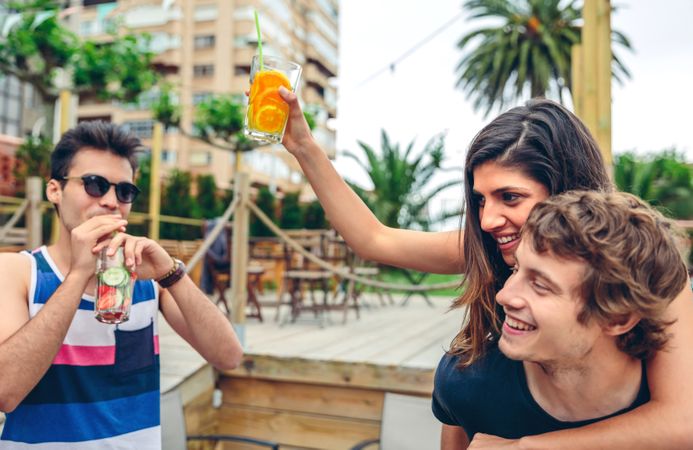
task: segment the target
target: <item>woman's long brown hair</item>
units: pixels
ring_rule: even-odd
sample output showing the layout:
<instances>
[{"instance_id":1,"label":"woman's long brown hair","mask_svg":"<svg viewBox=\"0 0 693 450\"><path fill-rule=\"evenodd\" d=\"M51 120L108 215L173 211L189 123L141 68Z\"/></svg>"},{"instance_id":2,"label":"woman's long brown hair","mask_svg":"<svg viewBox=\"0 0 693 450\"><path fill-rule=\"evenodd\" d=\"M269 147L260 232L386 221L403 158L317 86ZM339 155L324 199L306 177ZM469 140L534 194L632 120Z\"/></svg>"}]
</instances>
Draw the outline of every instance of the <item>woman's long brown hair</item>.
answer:
<instances>
[{"instance_id":1,"label":"woman's long brown hair","mask_svg":"<svg viewBox=\"0 0 693 450\"><path fill-rule=\"evenodd\" d=\"M597 144L585 126L575 115L559 104L545 99L532 99L524 106L514 108L500 115L480 131L472 142L467 154L465 168L465 222L463 240L464 273L463 294L453 303L452 308L467 307L462 329L452 342L449 353L460 356L459 367L467 366L483 355L487 345L498 338L503 318L502 310L496 306L495 296L510 274L509 268L503 259L496 242L491 235L480 229L479 206L473 193L475 169L484 163L492 161L505 167L513 169L544 185L551 195L575 189L609 191L613 189Z\"/></svg>"}]
</instances>

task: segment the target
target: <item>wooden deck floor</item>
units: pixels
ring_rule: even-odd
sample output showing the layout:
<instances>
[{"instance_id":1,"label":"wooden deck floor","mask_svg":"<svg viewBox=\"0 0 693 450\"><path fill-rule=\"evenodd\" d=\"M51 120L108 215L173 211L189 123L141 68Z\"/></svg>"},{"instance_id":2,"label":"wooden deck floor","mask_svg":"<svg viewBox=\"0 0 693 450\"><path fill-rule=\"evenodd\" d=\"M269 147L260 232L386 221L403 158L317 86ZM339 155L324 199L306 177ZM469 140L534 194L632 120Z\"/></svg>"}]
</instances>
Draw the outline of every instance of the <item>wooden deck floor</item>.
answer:
<instances>
[{"instance_id":1,"label":"wooden deck floor","mask_svg":"<svg viewBox=\"0 0 693 450\"><path fill-rule=\"evenodd\" d=\"M246 355L266 356L347 363L364 363L382 366L422 369L434 369L461 324L462 315L460 311L447 312L449 298L433 298L433 307L429 306L419 297L412 298L407 306L399 306L402 297L395 296L395 305L381 306L373 299L368 299L357 320L353 310L349 311L346 325L342 323L342 312L331 311L327 320L320 320L313 317L312 313L306 312L294 323L276 323L275 318L275 308L263 307L264 323L250 318L246 324ZM170 328L162 317L159 323L161 355L161 385L162 393L177 387L185 381L201 373L207 365L203 358Z\"/></svg>"},{"instance_id":2,"label":"wooden deck floor","mask_svg":"<svg viewBox=\"0 0 693 450\"><path fill-rule=\"evenodd\" d=\"M342 323L342 311L330 311L328 320L315 319L311 312L304 312L296 323L276 324L274 309L264 308L265 322L260 324L256 319L249 319L246 325L246 354L285 357L298 357L310 360L367 363L378 365L434 369L460 325L462 314L458 311L446 313L449 303L448 298L433 298L433 307L429 306L421 298L413 297L407 306L399 306L402 297L395 297L395 305L381 306L372 298L366 303L372 306L361 309L359 320L353 310L349 311L346 325Z\"/></svg>"}]
</instances>

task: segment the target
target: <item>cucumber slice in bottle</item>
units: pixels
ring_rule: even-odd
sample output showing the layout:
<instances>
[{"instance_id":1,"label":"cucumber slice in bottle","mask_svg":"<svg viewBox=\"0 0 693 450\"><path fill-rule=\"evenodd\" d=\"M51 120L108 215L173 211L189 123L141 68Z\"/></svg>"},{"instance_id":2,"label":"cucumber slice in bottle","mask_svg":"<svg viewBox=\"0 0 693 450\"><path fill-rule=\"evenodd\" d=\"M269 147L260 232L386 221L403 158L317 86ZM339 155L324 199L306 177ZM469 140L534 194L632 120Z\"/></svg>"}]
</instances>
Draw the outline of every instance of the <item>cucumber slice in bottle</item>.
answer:
<instances>
[{"instance_id":1,"label":"cucumber slice in bottle","mask_svg":"<svg viewBox=\"0 0 693 450\"><path fill-rule=\"evenodd\" d=\"M125 268L119 267L112 267L104 271L101 275L101 279L103 283L109 286L119 286L125 284L129 278L129 274Z\"/></svg>"},{"instance_id":2,"label":"cucumber slice in bottle","mask_svg":"<svg viewBox=\"0 0 693 450\"><path fill-rule=\"evenodd\" d=\"M120 308L123 304L125 295L121 289L117 289L115 295L115 306L116 308Z\"/></svg>"}]
</instances>

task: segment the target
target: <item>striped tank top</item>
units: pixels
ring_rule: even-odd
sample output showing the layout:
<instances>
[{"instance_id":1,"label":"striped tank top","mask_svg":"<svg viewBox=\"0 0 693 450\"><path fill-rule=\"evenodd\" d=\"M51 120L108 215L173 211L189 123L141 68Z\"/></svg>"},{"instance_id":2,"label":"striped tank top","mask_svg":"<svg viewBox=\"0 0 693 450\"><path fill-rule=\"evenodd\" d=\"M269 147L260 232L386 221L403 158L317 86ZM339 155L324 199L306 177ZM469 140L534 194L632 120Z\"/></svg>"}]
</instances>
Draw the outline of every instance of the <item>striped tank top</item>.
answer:
<instances>
[{"instance_id":1,"label":"striped tank top","mask_svg":"<svg viewBox=\"0 0 693 450\"><path fill-rule=\"evenodd\" d=\"M0 449L48 449L55 450L118 449L157 450L161 448L158 325L158 288L151 280L143 281L138 280L135 285L130 317L127 322L117 325L102 324L94 318L94 297L84 294L60 349L46 374L15 410L7 415L0 441ZM32 270L29 298L30 316L34 318L64 279L44 247L31 252Z\"/></svg>"}]
</instances>

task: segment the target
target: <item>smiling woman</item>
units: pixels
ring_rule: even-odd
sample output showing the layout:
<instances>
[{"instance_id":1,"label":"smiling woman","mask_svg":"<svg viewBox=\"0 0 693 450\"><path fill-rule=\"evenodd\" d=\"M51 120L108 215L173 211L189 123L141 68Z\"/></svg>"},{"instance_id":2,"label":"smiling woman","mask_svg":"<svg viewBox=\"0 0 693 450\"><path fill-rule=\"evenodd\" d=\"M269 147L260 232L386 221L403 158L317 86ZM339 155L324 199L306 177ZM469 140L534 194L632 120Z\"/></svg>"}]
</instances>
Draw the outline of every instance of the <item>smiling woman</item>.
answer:
<instances>
[{"instance_id":1,"label":"smiling woman","mask_svg":"<svg viewBox=\"0 0 693 450\"><path fill-rule=\"evenodd\" d=\"M451 353L461 356L460 364L466 367L482 355L489 340L496 340L499 335L502 318L495 301L495 295L510 274L510 265L514 264L513 253L517 245L517 235L534 205L552 195L575 189L608 191L612 190L612 185L606 172L602 157L596 143L582 122L565 108L550 100L533 100L523 107L514 108L496 118L479 133L471 144L467 155L465 169L465 191L475 193L467 196L463 243L465 290L454 306L468 306L469 320L453 342Z\"/></svg>"},{"instance_id":2,"label":"smiling woman","mask_svg":"<svg viewBox=\"0 0 693 450\"><path fill-rule=\"evenodd\" d=\"M504 261L510 266L514 264L514 253L518 243L520 230L534 205L547 198L549 194L545 186L512 167L506 167L496 162L490 161L481 165L476 169L473 194L479 209L479 220L481 229L495 239Z\"/></svg>"},{"instance_id":3,"label":"smiling woman","mask_svg":"<svg viewBox=\"0 0 693 450\"><path fill-rule=\"evenodd\" d=\"M467 153L465 168L465 212L463 232L431 233L387 227L378 221L366 206L341 178L311 135L295 95L284 91L282 98L290 105L290 118L282 144L297 159L333 225L349 245L363 258L390 265L436 273L465 273L463 294L454 302L453 307L464 307L466 318L462 329L453 340L449 353L456 357L452 369L468 366L483 356L500 336L505 314L497 307L495 296L510 274L509 263L515 262L511 252L517 245L517 235L534 204L546 197L574 189L607 192L613 189L597 144L581 121L563 106L545 99L536 99L498 116L476 135ZM671 351L657 353L652 364L648 365L648 383L652 389L652 402L622 416L571 431L532 437L533 441L544 443L546 448L592 448L603 446L651 448L664 445L674 448L690 448L693 444L693 434L686 419L693 411L693 406L686 401L693 393L687 381L693 376L693 360L688 342L693 339L693 294L683 287L678 297L669 307L667 313L679 319L667 329L672 334ZM457 427L444 427L444 448L458 448L463 439ZM648 430L646 434L633 431Z\"/></svg>"}]
</instances>

